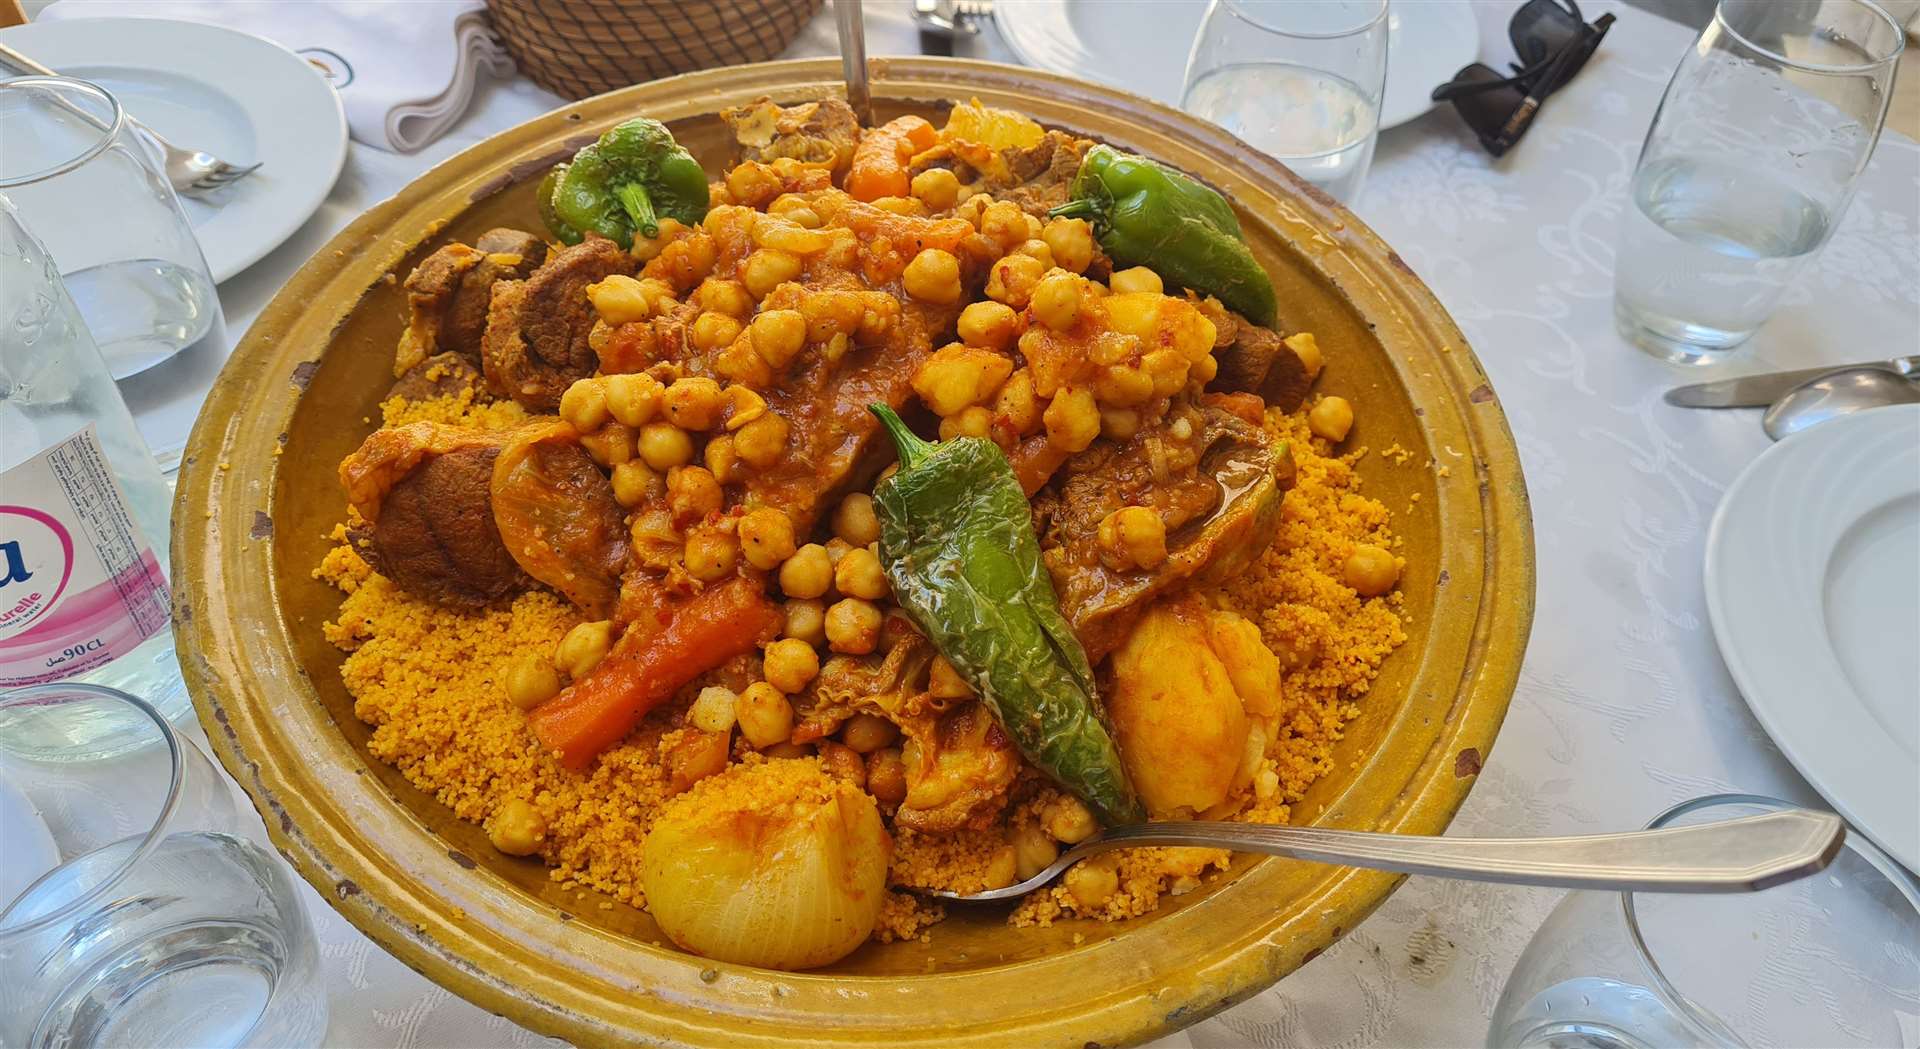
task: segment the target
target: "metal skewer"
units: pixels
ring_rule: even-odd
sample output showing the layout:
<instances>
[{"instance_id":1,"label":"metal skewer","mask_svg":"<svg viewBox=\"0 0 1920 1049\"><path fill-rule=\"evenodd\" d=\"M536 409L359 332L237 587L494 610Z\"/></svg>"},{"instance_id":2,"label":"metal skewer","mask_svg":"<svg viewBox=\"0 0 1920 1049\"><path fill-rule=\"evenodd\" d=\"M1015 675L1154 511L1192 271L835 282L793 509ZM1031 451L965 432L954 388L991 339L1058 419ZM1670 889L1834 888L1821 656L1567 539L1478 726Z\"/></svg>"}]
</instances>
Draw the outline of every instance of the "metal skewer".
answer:
<instances>
[{"instance_id":1,"label":"metal skewer","mask_svg":"<svg viewBox=\"0 0 1920 1049\"><path fill-rule=\"evenodd\" d=\"M833 0L835 11L848 102L862 126L874 126L862 19L861 0Z\"/></svg>"}]
</instances>

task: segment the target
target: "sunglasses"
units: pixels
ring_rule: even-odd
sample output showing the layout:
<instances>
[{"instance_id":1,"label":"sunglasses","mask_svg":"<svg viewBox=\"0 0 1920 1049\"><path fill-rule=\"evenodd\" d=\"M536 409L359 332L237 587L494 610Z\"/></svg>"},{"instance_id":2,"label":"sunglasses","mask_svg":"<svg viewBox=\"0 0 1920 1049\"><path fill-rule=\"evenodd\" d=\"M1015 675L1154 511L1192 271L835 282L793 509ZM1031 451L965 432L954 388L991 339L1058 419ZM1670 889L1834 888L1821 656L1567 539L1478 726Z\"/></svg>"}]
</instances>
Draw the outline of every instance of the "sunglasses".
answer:
<instances>
[{"instance_id":1,"label":"sunglasses","mask_svg":"<svg viewBox=\"0 0 1920 1049\"><path fill-rule=\"evenodd\" d=\"M1507 76L1481 63L1470 64L1430 94L1435 101L1449 101L1492 156L1502 156L1526 133L1544 100L1572 79L1598 47L1616 17L1606 13L1590 25L1585 22L1576 0L1528 0L1510 21L1509 36L1519 60Z\"/></svg>"}]
</instances>

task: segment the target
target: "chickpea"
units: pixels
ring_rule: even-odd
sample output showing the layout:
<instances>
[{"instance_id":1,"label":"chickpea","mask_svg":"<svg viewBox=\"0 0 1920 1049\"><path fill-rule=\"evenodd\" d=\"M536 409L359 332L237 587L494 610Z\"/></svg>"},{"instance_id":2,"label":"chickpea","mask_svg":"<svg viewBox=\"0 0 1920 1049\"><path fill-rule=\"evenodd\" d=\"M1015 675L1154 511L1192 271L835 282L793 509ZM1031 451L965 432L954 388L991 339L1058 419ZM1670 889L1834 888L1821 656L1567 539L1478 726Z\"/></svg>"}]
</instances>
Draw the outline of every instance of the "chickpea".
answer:
<instances>
[{"instance_id":1,"label":"chickpea","mask_svg":"<svg viewBox=\"0 0 1920 1049\"><path fill-rule=\"evenodd\" d=\"M789 431L789 424L777 414L769 412L741 427L733 436L734 451L741 459L753 467L766 468L779 462L784 453Z\"/></svg>"},{"instance_id":2,"label":"chickpea","mask_svg":"<svg viewBox=\"0 0 1920 1049\"><path fill-rule=\"evenodd\" d=\"M830 740L820 740L817 744L822 765L829 774L852 782L856 787L864 789L866 781L865 758L844 745Z\"/></svg>"},{"instance_id":3,"label":"chickpea","mask_svg":"<svg viewBox=\"0 0 1920 1049\"><path fill-rule=\"evenodd\" d=\"M892 744L900 734L894 723L884 717L869 713L858 713L849 718L840 729L840 736L845 745L860 754L872 754Z\"/></svg>"},{"instance_id":4,"label":"chickpea","mask_svg":"<svg viewBox=\"0 0 1920 1049\"><path fill-rule=\"evenodd\" d=\"M1155 385L1153 377L1143 368L1124 365L1113 365L1102 369L1095 380L1094 390L1097 400L1103 404L1118 407L1134 407L1145 403L1155 395Z\"/></svg>"},{"instance_id":5,"label":"chickpea","mask_svg":"<svg viewBox=\"0 0 1920 1049\"><path fill-rule=\"evenodd\" d=\"M561 683L552 661L537 652L526 652L516 659L507 674L506 689L509 700L517 709L529 710L554 697L561 690Z\"/></svg>"},{"instance_id":6,"label":"chickpea","mask_svg":"<svg viewBox=\"0 0 1920 1049\"><path fill-rule=\"evenodd\" d=\"M1141 417L1139 411L1128 408L1102 408L1100 412L1101 428L1101 436L1111 441L1122 442L1129 440L1138 434L1141 426Z\"/></svg>"},{"instance_id":7,"label":"chickpea","mask_svg":"<svg viewBox=\"0 0 1920 1049\"><path fill-rule=\"evenodd\" d=\"M703 582L714 582L733 572L739 553L739 547L734 535L717 528L700 527L691 531L687 537L683 557L688 574Z\"/></svg>"},{"instance_id":8,"label":"chickpea","mask_svg":"<svg viewBox=\"0 0 1920 1049\"><path fill-rule=\"evenodd\" d=\"M1016 855L1017 879L1024 880L1040 873L1058 857L1059 851L1057 844L1038 826L1032 823L1017 823L1013 827L1009 836Z\"/></svg>"},{"instance_id":9,"label":"chickpea","mask_svg":"<svg viewBox=\"0 0 1920 1049\"><path fill-rule=\"evenodd\" d=\"M797 551L793 523L784 511L770 507L763 507L747 513L740 521L737 529L739 540L748 563L760 570L771 571L777 568Z\"/></svg>"},{"instance_id":10,"label":"chickpea","mask_svg":"<svg viewBox=\"0 0 1920 1049\"><path fill-rule=\"evenodd\" d=\"M1145 266L1138 266L1127 269L1116 271L1109 277L1108 286L1114 294L1127 294L1141 292L1164 293L1164 283L1157 273Z\"/></svg>"},{"instance_id":11,"label":"chickpea","mask_svg":"<svg viewBox=\"0 0 1920 1049\"><path fill-rule=\"evenodd\" d=\"M1030 308L1035 319L1055 331L1066 331L1074 326L1079 317L1081 298L1080 279L1071 275L1062 273L1044 278L1033 289L1030 300Z\"/></svg>"},{"instance_id":12,"label":"chickpea","mask_svg":"<svg viewBox=\"0 0 1920 1049\"><path fill-rule=\"evenodd\" d=\"M767 412L768 408L764 397L752 388L737 384L726 387L723 391L724 409L726 429L730 431L738 430Z\"/></svg>"},{"instance_id":13,"label":"chickpea","mask_svg":"<svg viewBox=\"0 0 1920 1049\"><path fill-rule=\"evenodd\" d=\"M912 197L882 196L871 202L874 207L898 215L914 217L924 217L930 212L924 202Z\"/></svg>"},{"instance_id":14,"label":"chickpea","mask_svg":"<svg viewBox=\"0 0 1920 1049\"><path fill-rule=\"evenodd\" d=\"M702 452L702 460L706 467L723 486L737 479L739 459L732 436L723 434L715 437L708 442Z\"/></svg>"},{"instance_id":15,"label":"chickpea","mask_svg":"<svg viewBox=\"0 0 1920 1049\"><path fill-rule=\"evenodd\" d=\"M835 652L857 655L868 654L876 648L883 617L878 607L868 601L855 598L845 598L831 605L826 613L825 630L829 646Z\"/></svg>"},{"instance_id":16,"label":"chickpea","mask_svg":"<svg viewBox=\"0 0 1920 1049\"><path fill-rule=\"evenodd\" d=\"M955 343L944 347L926 360L912 380L913 389L936 416L944 417L958 413L961 409L981 402L994 393L1012 372L1013 364L1009 358L991 351L968 347Z\"/></svg>"},{"instance_id":17,"label":"chickpea","mask_svg":"<svg viewBox=\"0 0 1920 1049\"><path fill-rule=\"evenodd\" d=\"M820 666L818 655L812 645L796 639L786 638L769 643L764 652L764 674L767 682L784 693L791 695L802 690L817 676Z\"/></svg>"},{"instance_id":18,"label":"chickpea","mask_svg":"<svg viewBox=\"0 0 1920 1049\"><path fill-rule=\"evenodd\" d=\"M810 293L801 301L799 309L807 324L807 338L814 341L825 341L836 335L850 335L858 330L866 311L861 295L850 290L832 289Z\"/></svg>"},{"instance_id":19,"label":"chickpea","mask_svg":"<svg viewBox=\"0 0 1920 1049\"><path fill-rule=\"evenodd\" d=\"M592 433L605 424L609 417L608 403L604 389L598 380L590 377L574 381L563 394L559 408L561 417L581 434Z\"/></svg>"},{"instance_id":20,"label":"chickpea","mask_svg":"<svg viewBox=\"0 0 1920 1049\"><path fill-rule=\"evenodd\" d=\"M865 493L855 492L842 499L832 516L832 527L835 535L855 546L865 546L877 541L880 535L880 527L871 496Z\"/></svg>"},{"instance_id":21,"label":"chickpea","mask_svg":"<svg viewBox=\"0 0 1920 1049\"><path fill-rule=\"evenodd\" d=\"M929 669L928 691L933 697L939 699L961 699L974 695L973 689L945 657L936 656Z\"/></svg>"},{"instance_id":22,"label":"chickpea","mask_svg":"<svg viewBox=\"0 0 1920 1049\"><path fill-rule=\"evenodd\" d=\"M697 349L711 352L731 344L740 335L741 325L739 320L725 313L709 310L698 315L689 329L688 338Z\"/></svg>"},{"instance_id":23,"label":"chickpea","mask_svg":"<svg viewBox=\"0 0 1920 1049\"><path fill-rule=\"evenodd\" d=\"M1031 373L1023 368L1012 373L997 393L994 405L994 414L997 420L1022 437L1038 431L1041 426L1042 409L1035 393Z\"/></svg>"},{"instance_id":24,"label":"chickpea","mask_svg":"<svg viewBox=\"0 0 1920 1049\"><path fill-rule=\"evenodd\" d=\"M1014 254L1003 257L991 266L985 292L989 299L1005 304L1017 310L1026 308L1035 287L1042 279L1047 269L1039 260L1027 255Z\"/></svg>"},{"instance_id":25,"label":"chickpea","mask_svg":"<svg viewBox=\"0 0 1920 1049\"><path fill-rule=\"evenodd\" d=\"M1200 384L1211 382L1218 372L1218 361L1209 353L1200 356L1194 360L1190 372L1191 377Z\"/></svg>"},{"instance_id":26,"label":"chickpea","mask_svg":"<svg viewBox=\"0 0 1920 1049\"><path fill-rule=\"evenodd\" d=\"M553 661L556 669L577 680L590 672L603 659L610 648L612 640L612 621L598 621L578 624L563 637L556 649Z\"/></svg>"},{"instance_id":27,"label":"chickpea","mask_svg":"<svg viewBox=\"0 0 1920 1049\"><path fill-rule=\"evenodd\" d=\"M623 507L630 509L640 504L651 494L663 490L661 478L640 460L630 460L613 467L611 474L611 484L616 501Z\"/></svg>"},{"instance_id":28,"label":"chickpea","mask_svg":"<svg viewBox=\"0 0 1920 1049\"><path fill-rule=\"evenodd\" d=\"M1048 273L1056 269L1051 249L1045 241L1036 237L1017 246L1012 254L1026 255L1039 261Z\"/></svg>"},{"instance_id":29,"label":"chickpea","mask_svg":"<svg viewBox=\"0 0 1920 1049\"><path fill-rule=\"evenodd\" d=\"M613 274L587 287L586 293L600 319L613 326L644 320L651 314L651 305L637 278L623 274Z\"/></svg>"},{"instance_id":30,"label":"chickpea","mask_svg":"<svg viewBox=\"0 0 1920 1049\"><path fill-rule=\"evenodd\" d=\"M1065 387L1055 394L1042 416L1049 443L1062 450L1073 453L1086 449L1099 434L1101 420L1091 391L1081 387Z\"/></svg>"},{"instance_id":31,"label":"chickpea","mask_svg":"<svg viewBox=\"0 0 1920 1049\"><path fill-rule=\"evenodd\" d=\"M735 724L737 695L733 690L722 686L715 685L703 688L689 708L687 720L702 732L717 733L729 732Z\"/></svg>"},{"instance_id":32,"label":"chickpea","mask_svg":"<svg viewBox=\"0 0 1920 1049\"><path fill-rule=\"evenodd\" d=\"M1363 597L1374 597L1388 593L1396 584L1400 570L1399 560L1390 552L1373 544L1358 544L1343 565L1343 580Z\"/></svg>"},{"instance_id":33,"label":"chickpea","mask_svg":"<svg viewBox=\"0 0 1920 1049\"><path fill-rule=\"evenodd\" d=\"M988 204L980 215L979 227L981 234L997 245L1002 252L1010 251L1019 244L1030 238L1026 214L1018 205L1008 201L999 201Z\"/></svg>"},{"instance_id":34,"label":"chickpea","mask_svg":"<svg viewBox=\"0 0 1920 1049\"><path fill-rule=\"evenodd\" d=\"M1165 542L1165 526L1159 514L1147 507L1127 506L1112 512L1103 519L1098 530L1098 542L1119 568L1153 569L1164 563L1168 555Z\"/></svg>"},{"instance_id":35,"label":"chickpea","mask_svg":"<svg viewBox=\"0 0 1920 1049\"><path fill-rule=\"evenodd\" d=\"M693 454L691 438L685 431L666 422L653 422L641 428L638 445L639 454L646 465L657 471L663 472L691 461Z\"/></svg>"},{"instance_id":36,"label":"chickpea","mask_svg":"<svg viewBox=\"0 0 1920 1049\"><path fill-rule=\"evenodd\" d=\"M1118 891L1118 875L1113 868L1094 859L1080 862L1066 872L1062 883L1079 907L1089 910L1101 908Z\"/></svg>"},{"instance_id":37,"label":"chickpea","mask_svg":"<svg viewBox=\"0 0 1920 1049\"><path fill-rule=\"evenodd\" d=\"M819 544L811 543L802 546L780 566L778 578L782 590L788 597L806 599L821 597L828 592L832 584L834 567L826 549Z\"/></svg>"},{"instance_id":38,"label":"chickpea","mask_svg":"<svg viewBox=\"0 0 1920 1049\"><path fill-rule=\"evenodd\" d=\"M741 264L741 278L748 291L756 299L763 299L778 285L796 279L802 271L802 263L799 257L780 249L762 248L749 254Z\"/></svg>"},{"instance_id":39,"label":"chickpea","mask_svg":"<svg viewBox=\"0 0 1920 1049\"><path fill-rule=\"evenodd\" d=\"M825 642L824 622L825 603L817 599L793 599L785 603L783 632L786 637L802 641L813 647Z\"/></svg>"},{"instance_id":40,"label":"chickpea","mask_svg":"<svg viewBox=\"0 0 1920 1049\"><path fill-rule=\"evenodd\" d=\"M1053 264L1075 273L1084 272L1091 263L1095 251L1091 225L1082 219L1060 217L1045 223L1041 236L1052 251Z\"/></svg>"},{"instance_id":41,"label":"chickpea","mask_svg":"<svg viewBox=\"0 0 1920 1049\"><path fill-rule=\"evenodd\" d=\"M792 732L794 711L786 696L767 682L761 681L750 685L737 697L735 715L742 734L755 748L764 749L789 740Z\"/></svg>"},{"instance_id":42,"label":"chickpea","mask_svg":"<svg viewBox=\"0 0 1920 1049\"><path fill-rule=\"evenodd\" d=\"M905 766L900 750L892 747L887 747L867 755L867 790L878 802L895 807L904 800L907 791Z\"/></svg>"},{"instance_id":43,"label":"chickpea","mask_svg":"<svg viewBox=\"0 0 1920 1049\"><path fill-rule=\"evenodd\" d=\"M979 301L970 304L963 309L957 321L957 335L966 346L1004 351L1013 343L1017 327L1017 313L1003 302Z\"/></svg>"},{"instance_id":44,"label":"chickpea","mask_svg":"<svg viewBox=\"0 0 1920 1049\"><path fill-rule=\"evenodd\" d=\"M719 384L713 379L700 376L691 376L676 380L666 390L662 401L667 420L684 430L701 431L712 429L718 425L727 402Z\"/></svg>"},{"instance_id":45,"label":"chickpea","mask_svg":"<svg viewBox=\"0 0 1920 1049\"><path fill-rule=\"evenodd\" d=\"M1313 434L1334 443L1342 442L1350 431L1354 421L1354 415L1350 402L1338 396L1321 397L1308 414L1308 427Z\"/></svg>"},{"instance_id":46,"label":"chickpea","mask_svg":"<svg viewBox=\"0 0 1920 1049\"><path fill-rule=\"evenodd\" d=\"M636 436L632 430L616 422L607 421L596 432L581 434L579 440L581 447L586 450L596 463L610 468L631 460L636 451L635 444Z\"/></svg>"},{"instance_id":47,"label":"chickpea","mask_svg":"<svg viewBox=\"0 0 1920 1049\"><path fill-rule=\"evenodd\" d=\"M1094 834L1100 827L1084 803L1069 795L1062 795L1045 806L1041 814L1041 824L1046 833L1063 844L1077 844Z\"/></svg>"},{"instance_id":48,"label":"chickpea","mask_svg":"<svg viewBox=\"0 0 1920 1049\"><path fill-rule=\"evenodd\" d=\"M495 811L487 825L489 842L499 851L507 855L524 856L536 853L546 834L546 825L537 810L526 800L514 798L508 800Z\"/></svg>"},{"instance_id":49,"label":"chickpea","mask_svg":"<svg viewBox=\"0 0 1920 1049\"><path fill-rule=\"evenodd\" d=\"M958 259L951 252L929 247L919 252L906 266L903 275L903 287L908 294L922 301L938 304L950 304L958 301L962 293Z\"/></svg>"},{"instance_id":50,"label":"chickpea","mask_svg":"<svg viewBox=\"0 0 1920 1049\"><path fill-rule=\"evenodd\" d=\"M705 311L716 312L742 320L751 315L754 308L754 301L740 281L709 277L696 288L690 299Z\"/></svg>"},{"instance_id":51,"label":"chickpea","mask_svg":"<svg viewBox=\"0 0 1920 1049\"><path fill-rule=\"evenodd\" d=\"M1192 364L1183 354L1171 349L1151 351L1142 358L1141 367L1153 382L1153 395L1163 397L1170 396L1185 386Z\"/></svg>"},{"instance_id":52,"label":"chickpea","mask_svg":"<svg viewBox=\"0 0 1920 1049\"><path fill-rule=\"evenodd\" d=\"M1323 366L1323 357L1312 332L1299 332L1284 339L1283 344L1293 351L1303 364L1309 378L1317 377Z\"/></svg>"},{"instance_id":53,"label":"chickpea","mask_svg":"<svg viewBox=\"0 0 1920 1049\"><path fill-rule=\"evenodd\" d=\"M912 178L910 193L933 211L942 211L953 207L958 200L959 181L950 169L933 168L922 172Z\"/></svg>"},{"instance_id":54,"label":"chickpea","mask_svg":"<svg viewBox=\"0 0 1920 1049\"><path fill-rule=\"evenodd\" d=\"M754 349L759 356L775 369L784 368L804 347L808 335L806 318L798 310L783 309L765 311L754 317L749 329Z\"/></svg>"},{"instance_id":55,"label":"chickpea","mask_svg":"<svg viewBox=\"0 0 1920 1049\"><path fill-rule=\"evenodd\" d=\"M985 407L976 405L964 409L956 415L950 416L942 420L939 428L939 436L942 441L950 440L956 437L965 436L991 438L992 434L993 413Z\"/></svg>"},{"instance_id":56,"label":"chickpea","mask_svg":"<svg viewBox=\"0 0 1920 1049\"><path fill-rule=\"evenodd\" d=\"M762 752L768 759L777 760L787 760L802 759L812 755L813 751L810 745L793 743L789 740L780 742L766 748Z\"/></svg>"},{"instance_id":57,"label":"chickpea","mask_svg":"<svg viewBox=\"0 0 1920 1049\"><path fill-rule=\"evenodd\" d=\"M664 391L662 385L652 376L642 373L612 375L604 378L602 384L609 413L621 424L636 429L650 421L657 410Z\"/></svg>"},{"instance_id":58,"label":"chickpea","mask_svg":"<svg viewBox=\"0 0 1920 1049\"><path fill-rule=\"evenodd\" d=\"M815 255L826 250L832 242L831 236L779 216L761 215L754 223L751 236L755 245L762 248L780 250L801 256Z\"/></svg>"},{"instance_id":59,"label":"chickpea","mask_svg":"<svg viewBox=\"0 0 1920 1049\"><path fill-rule=\"evenodd\" d=\"M836 536L828 541L825 546L829 558L832 564L837 566L847 553L854 549L851 544Z\"/></svg>"},{"instance_id":60,"label":"chickpea","mask_svg":"<svg viewBox=\"0 0 1920 1049\"><path fill-rule=\"evenodd\" d=\"M669 469L666 476L666 490L669 509L677 526L685 527L718 512L724 504L724 493L711 472L700 466L680 466Z\"/></svg>"},{"instance_id":61,"label":"chickpea","mask_svg":"<svg viewBox=\"0 0 1920 1049\"><path fill-rule=\"evenodd\" d=\"M726 175L725 184L730 195L740 204L752 207L761 207L778 195L781 189L781 181L769 165L747 160L736 166Z\"/></svg>"},{"instance_id":62,"label":"chickpea","mask_svg":"<svg viewBox=\"0 0 1920 1049\"><path fill-rule=\"evenodd\" d=\"M843 596L876 602L890 594L890 585L878 558L869 548L859 547L848 552L834 567L835 589Z\"/></svg>"}]
</instances>

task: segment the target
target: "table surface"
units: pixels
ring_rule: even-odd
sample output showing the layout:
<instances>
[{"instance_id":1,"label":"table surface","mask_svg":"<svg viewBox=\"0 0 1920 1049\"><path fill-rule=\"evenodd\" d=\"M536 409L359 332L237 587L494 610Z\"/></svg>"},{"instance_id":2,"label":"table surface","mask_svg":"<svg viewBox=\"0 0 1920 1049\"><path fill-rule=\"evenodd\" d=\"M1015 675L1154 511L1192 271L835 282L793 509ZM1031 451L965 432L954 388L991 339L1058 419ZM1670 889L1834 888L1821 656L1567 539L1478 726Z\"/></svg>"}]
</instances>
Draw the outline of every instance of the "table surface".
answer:
<instances>
[{"instance_id":1,"label":"table surface","mask_svg":"<svg viewBox=\"0 0 1920 1049\"><path fill-rule=\"evenodd\" d=\"M1741 356L1708 372L1665 366L1629 348L1611 328L1612 246L1641 137L1691 31L1639 10L1591 2L1620 16L1604 47L1574 83L1553 98L1522 145L1502 161L1489 158L1447 110L1384 133L1358 214L1397 249L1455 316L1500 394L1520 449L1535 514L1539 615L1502 736L1453 827L1453 834L1534 835L1629 829L1683 798L1732 789L1818 802L1748 712L1717 655L1699 581L1707 522L1726 485L1767 444L1754 411L1691 412L1665 406L1659 393L1680 381L1911 353L1920 309L1920 146L1895 133L1884 139L1836 236ZM1282 983L1238 1007L1156 1043L1167 1047L1478 1044L1510 966L1559 893L1412 878L1362 926ZM521 1046L546 1041L433 985L372 944L308 890L332 1006L330 1046ZM484 84L469 115L444 139L409 157L355 147L326 205L286 244L220 288L230 331L236 338L294 270L343 225L441 159L561 102L523 80ZM128 384L129 398L155 445L178 444L224 355L214 347L155 369ZM905 0L868 0L869 48L873 54L917 52ZM1483 56L1504 56L1510 3L1479 4ZM837 53L829 11L788 52L795 57ZM989 30L975 56L1012 60Z\"/></svg>"}]
</instances>

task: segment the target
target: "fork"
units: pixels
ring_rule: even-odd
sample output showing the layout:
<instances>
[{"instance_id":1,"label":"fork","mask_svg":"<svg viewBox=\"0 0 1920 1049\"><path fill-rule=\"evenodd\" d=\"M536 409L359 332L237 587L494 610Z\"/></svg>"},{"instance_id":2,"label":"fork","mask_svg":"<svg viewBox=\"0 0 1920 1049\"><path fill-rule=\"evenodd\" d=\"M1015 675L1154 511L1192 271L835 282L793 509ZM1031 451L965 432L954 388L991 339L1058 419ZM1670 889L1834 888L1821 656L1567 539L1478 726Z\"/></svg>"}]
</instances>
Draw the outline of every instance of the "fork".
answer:
<instances>
[{"instance_id":1,"label":"fork","mask_svg":"<svg viewBox=\"0 0 1920 1049\"><path fill-rule=\"evenodd\" d=\"M979 34L981 21L991 18L993 6L992 0L914 0L914 18L922 30L949 36L961 34Z\"/></svg>"},{"instance_id":2,"label":"fork","mask_svg":"<svg viewBox=\"0 0 1920 1049\"><path fill-rule=\"evenodd\" d=\"M1562 888L1669 893L1725 893L1757 891L1824 870L1845 842L1845 824L1837 815L1809 810L1788 809L1730 820L1633 832L1550 838L1451 838L1289 826L1197 821L1151 823L1110 828L1067 851L1034 876L1007 887L969 894L902 886L923 895L970 902L1012 899L1044 886L1078 861L1110 850L1146 846L1184 846L1219 848L1402 873L1434 875L1475 881Z\"/></svg>"},{"instance_id":3,"label":"fork","mask_svg":"<svg viewBox=\"0 0 1920 1049\"><path fill-rule=\"evenodd\" d=\"M207 152L179 148L123 110L123 119L163 150L165 176L177 192L195 196L208 194L250 174L261 167L260 163L242 166L233 164ZM4 43L0 43L0 61L26 73L45 76L60 76L56 72ZM110 130L98 118L55 95L54 100L102 131Z\"/></svg>"}]
</instances>

